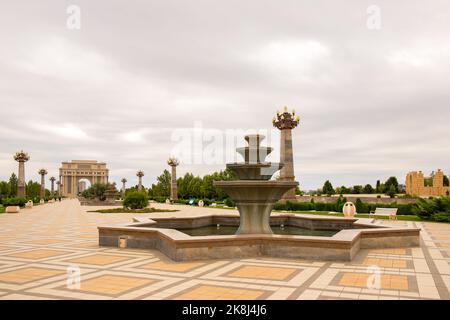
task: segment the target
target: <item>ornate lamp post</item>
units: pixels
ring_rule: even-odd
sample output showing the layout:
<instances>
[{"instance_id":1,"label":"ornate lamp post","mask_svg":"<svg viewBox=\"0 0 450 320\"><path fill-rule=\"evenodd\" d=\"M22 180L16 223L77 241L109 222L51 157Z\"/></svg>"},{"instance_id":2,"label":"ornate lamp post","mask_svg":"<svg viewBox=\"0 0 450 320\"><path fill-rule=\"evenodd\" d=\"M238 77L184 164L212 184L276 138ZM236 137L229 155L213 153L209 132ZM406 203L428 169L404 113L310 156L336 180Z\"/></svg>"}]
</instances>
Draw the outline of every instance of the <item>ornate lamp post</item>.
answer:
<instances>
[{"instance_id":1,"label":"ornate lamp post","mask_svg":"<svg viewBox=\"0 0 450 320\"><path fill-rule=\"evenodd\" d=\"M57 188L57 196L60 197L61 195L61 185L60 181L58 181L56 182Z\"/></svg>"},{"instance_id":2,"label":"ornate lamp post","mask_svg":"<svg viewBox=\"0 0 450 320\"><path fill-rule=\"evenodd\" d=\"M295 111L289 112L285 106L283 113L277 112L276 117L273 118L273 126L277 128L281 131L280 152L280 162L285 164L281 170L280 175L280 181L295 181L294 170L293 156L292 135L292 129L296 128L300 121L299 117L295 115ZM281 200L295 200L295 188L288 190L283 196Z\"/></svg>"},{"instance_id":3,"label":"ornate lamp post","mask_svg":"<svg viewBox=\"0 0 450 320\"><path fill-rule=\"evenodd\" d=\"M26 195L25 171L25 162L29 161L30 158L29 155L22 150L23 151L17 152L14 156L14 160L18 162L19 162L18 182L17 191L17 196L20 197L25 197Z\"/></svg>"},{"instance_id":4,"label":"ornate lamp post","mask_svg":"<svg viewBox=\"0 0 450 320\"><path fill-rule=\"evenodd\" d=\"M179 160L173 157L172 157L167 161L168 165L171 166L171 183L170 200L173 201L177 200L178 199L177 188L177 183L176 168L179 164Z\"/></svg>"},{"instance_id":5,"label":"ornate lamp post","mask_svg":"<svg viewBox=\"0 0 450 320\"><path fill-rule=\"evenodd\" d=\"M136 173L136 174L139 179L138 184L138 191L142 191L143 188L142 183L142 177L144 176L144 172L140 170Z\"/></svg>"},{"instance_id":6,"label":"ornate lamp post","mask_svg":"<svg viewBox=\"0 0 450 320\"><path fill-rule=\"evenodd\" d=\"M51 183L51 194L53 197L55 192L54 189L54 184L56 180L56 178L52 176L50 179Z\"/></svg>"},{"instance_id":7,"label":"ornate lamp post","mask_svg":"<svg viewBox=\"0 0 450 320\"><path fill-rule=\"evenodd\" d=\"M127 179L125 178L124 177L121 181L123 185L122 188L122 197L124 200L125 196L126 186Z\"/></svg>"},{"instance_id":8,"label":"ornate lamp post","mask_svg":"<svg viewBox=\"0 0 450 320\"><path fill-rule=\"evenodd\" d=\"M45 175L49 174L48 173L46 169L40 169L38 172L39 175L41 175L41 184L40 195L41 201L44 200L45 196Z\"/></svg>"}]
</instances>

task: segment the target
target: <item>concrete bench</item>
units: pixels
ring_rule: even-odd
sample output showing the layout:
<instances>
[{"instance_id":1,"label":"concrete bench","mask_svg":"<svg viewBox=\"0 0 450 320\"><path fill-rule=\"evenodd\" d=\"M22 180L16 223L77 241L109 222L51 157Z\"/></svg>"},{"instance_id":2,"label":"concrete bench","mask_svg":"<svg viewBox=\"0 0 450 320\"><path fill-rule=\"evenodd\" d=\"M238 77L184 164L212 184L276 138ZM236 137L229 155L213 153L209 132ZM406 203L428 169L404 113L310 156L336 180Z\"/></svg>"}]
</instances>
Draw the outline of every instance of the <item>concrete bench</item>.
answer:
<instances>
[{"instance_id":1,"label":"concrete bench","mask_svg":"<svg viewBox=\"0 0 450 320\"><path fill-rule=\"evenodd\" d=\"M374 216L388 216L390 220L391 219L397 220L397 213L398 209L396 208L376 208L375 211L372 211L368 214Z\"/></svg>"}]
</instances>

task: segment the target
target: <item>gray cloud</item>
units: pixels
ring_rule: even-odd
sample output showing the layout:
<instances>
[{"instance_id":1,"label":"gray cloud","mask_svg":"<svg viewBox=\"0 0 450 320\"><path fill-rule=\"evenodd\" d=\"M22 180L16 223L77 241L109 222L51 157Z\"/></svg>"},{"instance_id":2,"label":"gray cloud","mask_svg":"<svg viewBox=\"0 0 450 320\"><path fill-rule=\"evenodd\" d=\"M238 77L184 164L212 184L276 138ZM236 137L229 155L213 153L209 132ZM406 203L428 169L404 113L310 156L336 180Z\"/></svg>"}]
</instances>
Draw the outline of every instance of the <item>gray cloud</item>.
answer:
<instances>
[{"instance_id":1,"label":"gray cloud","mask_svg":"<svg viewBox=\"0 0 450 320\"><path fill-rule=\"evenodd\" d=\"M0 179L6 179L16 167L11 155L18 149L26 149L33 159L27 164L27 178L38 179L37 168L46 167L55 176L60 162L75 159L96 159L109 163L113 181L125 176L132 184L137 168L146 171L145 184L149 185L166 166L165 162L174 146L171 135L178 128L191 128L197 120L205 127L222 130L243 128L270 129L273 112L285 105L295 108L303 122L294 132L296 175L303 189L319 187L325 179L330 179L334 185L374 183L376 179L396 175L402 180L408 170L430 171L441 167L448 173L449 145L450 94L447 87L450 64L450 47L448 40L450 25L450 7L447 1L434 1L426 5L421 1L376 1L382 13L382 27L380 31L368 30L366 25L368 1L282 1L193 1L68 1L46 0L35 2L20 0L1 5L0 22ZM82 13L81 30L72 32L66 28L66 8L70 3L79 5ZM180 175L189 170L199 175L221 168L225 165L183 165L179 167Z\"/></svg>"}]
</instances>

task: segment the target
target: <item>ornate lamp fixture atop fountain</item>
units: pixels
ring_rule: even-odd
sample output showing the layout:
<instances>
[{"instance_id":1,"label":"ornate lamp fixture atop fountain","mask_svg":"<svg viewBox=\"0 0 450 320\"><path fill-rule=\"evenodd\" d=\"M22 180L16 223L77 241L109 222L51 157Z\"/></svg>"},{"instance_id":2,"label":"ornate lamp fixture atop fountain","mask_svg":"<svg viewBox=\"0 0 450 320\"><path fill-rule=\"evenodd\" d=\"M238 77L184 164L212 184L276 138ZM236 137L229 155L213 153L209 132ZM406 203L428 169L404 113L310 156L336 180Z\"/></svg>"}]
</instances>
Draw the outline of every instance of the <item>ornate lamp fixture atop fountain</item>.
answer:
<instances>
[{"instance_id":1,"label":"ornate lamp fixture atop fountain","mask_svg":"<svg viewBox=\"0 0 450 320\"><path fill-rule=\"evenodd\" d=\"M53 177L49 177L51 178L49 179L51 183L51 194L53 197L55 192L54 188L54 184L56 180L56 178L52 176Z\"/></svg>"},{"instance_id":2,"label":"ornate lamp fixture atop fountain","mask_svg":"<svg viewBox=\"0 0 450 320\"><path fill-rule=\"evenodd\" d=\"M292 129L296 128L301 120L297 115L296 117L294 109L291 114L285 106L283 113L277 112L276 117L274 117L272 122L274 127L278 128L281 132L280 139L280 162L284 163L284 167L282 169L280 173L280 181L295 181L294 170L293 157L292 134ZM295 188L291 188L285 193L282 198L284 200L295 200Z\"/></svg>"},{"instance_id":3,"label":"ornate lamp fixture atop fountain","mask_svg":"<svg viewBox=\"0 0 450 320\"><path fill-rule=\"evenodd\" d=\"M121 183L122 181L122 196L123 200L125 197L126 187L127 179L126 178L122 178Z\"/></svg>"},{"instance_id":4,"label":"ornate lamp fixture atop fountain","mask_svg":"<svg viewBox=\"0 0 450 320\"><path fill-rule=\"evenodd\" d=\"M249 135L244 138L248 143L247 147L237 149L237 152L241 154L245 159L245 163L235 163L227 164L227 168L235 172L240 180L232 181L220 181L214 182L214 185L222 189L235 201L240 214L240 223L239 228L236 234L273 234L269 224L270 216L274 203L278 201L285 192L295 187L299 184L294 181L276 181L270 180L273 174L283 167L284 163L276 163L264 162L266 156L272 152L272 148L259 145L264 138L262 135Z\"/></svg>"},{"instance_id":5,"label":"ornate lamp fixture atop fountain","mask_svg":"<svg viewBox=\"0 0 450 320\"><path fill-rule=\"evenodd\" d=\"M138 191L142 191L143 187L142 182L142 177L144 176L144 172L141 170L139 170L136 174L139 180L138 181Z\"/></svg>"},{"instance_id":6,"label":"ornate lamp fixture atop fountain","mask_svg":"<svg viewBox=\"0 0 450 320\"><path fill-rule=\"evenodd\" d=\"M26 195L25 171L25 162L29 161L30 158L28 154L21 150L14 155L14 160L18 162L19 162L18 184L17 187L17 196L20 197L25 197Z\"/></svg>"},{"instance_id":7,"label":"ornate lamp fixture atop fountain","mask_svg":"<svg viewBox=\"0 0 450 320\"><path fill-rule=\"evenodd\" d=\"M57 196L60 197L61 193L61 185L60 181L58 181L56 182L57 188Z\"/></svg>"},{"instance_id":8,"label":"ornate lamp fixture atop fountain","mask_svg":"<svg viewBox=\"0 0 450 320\"><path fill-rule=\"evenodd\" d=\"M40 169L38 172L38 173L41 177L41 181L40 198L40 202L42 203L44 202L45 194L45 175L49 174L47 173L49 172L45 169Z\"/></svg>"},{"instance_id":9,"label":"ornate lamp fixture atop fountain","mask_svg":"<svg viewBox=\"0 0 450 320\"><path fill-rule=\"evenodd\" d=\"M171 165L171 181L170 200L173 201L174 201L178 199L177 188L177 179L176 168L179 164L179 160L174 157L171 157L167 162L170 167Z\"/></svg>"}]
</instances>

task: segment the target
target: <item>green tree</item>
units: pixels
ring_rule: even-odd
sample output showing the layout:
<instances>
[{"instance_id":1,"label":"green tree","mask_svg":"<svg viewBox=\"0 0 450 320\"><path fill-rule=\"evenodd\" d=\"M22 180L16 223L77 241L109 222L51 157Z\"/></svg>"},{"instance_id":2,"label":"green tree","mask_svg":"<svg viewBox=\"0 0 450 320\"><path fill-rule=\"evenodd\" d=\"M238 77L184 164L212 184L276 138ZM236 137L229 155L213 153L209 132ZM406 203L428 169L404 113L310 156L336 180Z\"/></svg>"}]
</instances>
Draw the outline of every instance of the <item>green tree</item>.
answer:
<instances>
[{"instance_id":1,"label":"green tree","mask_svg":"<svg viewBox=\"0 0 450 320\"><path fill-rule=\"evenodd\" d=\"M366 185L365 185L363 189L363 193L367 194L371 194L374 193L375 190L373 189L372 185L368 184Z\"/></svg>"},{"instance_id":2,"label":"green tree","mask_svg":"<svg viewBox=\"0 0 450 320\"><path fill-rule=\"evenodd\" d=\"M40 184L31 180L26 184L26 194L27 198L31 199L40 198L40 194L41 186Z\"/></svg>"},{"instance_id":3,"label":"green tree","mask_svg":"<svg viewBox=\"0 0 450 320\"><path fill-rule=\"evenodd\" d=\"M171 175L169 171L165 169L161 175L157 177L157 183L152 185L151 190L149 190L149 194L154 197L167 197L171 194L170 193Z\"/></svg>"},{"instance_id":4,"label":"green tree","mask_svg":"<svg viewBox=\"0 0 450 320\"><path fill-rule=\"evenodd\" d=\"M0 184L0 198L6 198L10 197L11 193L11 188L9 183L5 181L1 181Z\"/></svg>"},{"instance_id":5,"label":"green tree","mask_svg":"<svg viewBox=\"0 0 450 320\"><path fill-rule=\"evenodd\" d=\"M203 198L209 199L213 199L217 198L217 191L214 185L213 184L215 180L213 175L205 175L202 180L201 187L201 193Z\"/></svg>"},{"instance_id":6,"label":"green tree","mask_svg":"<svg viewBox=\"0 0 450 320\"><path fill-rule=\"evenodd\" d=\"M221 189L214 186L214 181L227 181L236 179L236 175L228 169L227 170L212 173L204 176L203 178L195 176L191 173L187 173L183 176L177 179L178 195L180 199L198 198L220 200L227 198L227 196ZM163 174L157 178L157 183L152 185L152 186L149 190L149 196L154 198L161 197L168 197L170 193L170 174L166 169Z\"/></svg>"},{"instance_id":7,"label":"green tree","mask_svg":"<svg viewBox=\"0 0 450 320\"><path fill-rule=\"evenodd\" d=\"M10 197L15 197L17 196L18 180L18 179L15 173L12 173L9 179L10 191Z\"/></svg>"},{"instance_id":8,"label":"green tree","mask_svg":"<svg viewBox=\"0 0 450 320\"><path fill-rule=\"evenodd\" d=\"M330 195L335 194L335 191L330 181L328 179L324 184L322 189L322 193L325 194Z\"/></svg>"},{"instance_id":9,"label":"green tree","mask_svg":"<svg viewBox=\"0 0 450 320\"><path fill-rule=\"evenodd\" d=\"M355 194L361 194L363 191L363 187L360 185L356 185L352 187L352 193Z\"/></svg>"},{"instance_id":10,"label":"green tree","mask_svg":"<svg viewBox=\"0 0 450 320\"><path fill-rule=\"evenodd\" d=\"M380 180L378 180L376 181L376 185L375 192L378 193L382 193L381 188L381 184Z\"/></svg>"},{"instance_id":11,"label":"green tree","mask_svg":"<svg viewBox=\"0 0 450 320\"><path fill-rule=\"evenodd\" d=\"M178 193L179 197L183 199L196 198L201 198L202 196L202 179L199 177L194 176L192 173L186 173L183 177L178 179L177 183L178 185Z\"/></svg>"},{"instance_id":12,"label":"green tree","mask_svg":"<svg viewBox=\"0 0 450 320\"><path fill-rule=\"evenodd\" d=\"M385 186L385 190L387 190L387 192L390 192L391 188L392 185L396 193L400 192L399 191L399 184L397 178L393 176L390 176L386 181L384 185Z\"/></svg>"},{"instance_id":13,"label":"green tree","mask_svg":"<svg viewBox=\"0 0 450 320\"><path fill-rule=\"evenodd\" d=\"M396 191L394 185L391 184L389 187L389 188L386 194L390 196L390 198L394 198L397 192Z\"/></svg>"},{"instance_id":14,"label":"green tree","mask_svg":"<svg viewBox=\"0 0 450 320\"><path fill-rule=\"evenodd\" d=\"M94 184L89 188L83 191L82 196L86 198L91 199L97 198L102 201L106 199L105 197L105 193L109 185L100 183L95 183L97 184Z\"/></svg>"},{"instance_id":15,"label":"green tree","mask_svg":"<svg viewBox=\"0 0 450 320\"><path fill-rule=\"evenodd\" d=\"M344 186L342 186L337 188L336 189L336 193L343 195L341 194L347 194L351 193L351 189L348 188Z\"/></svg>"}]
</instances>

